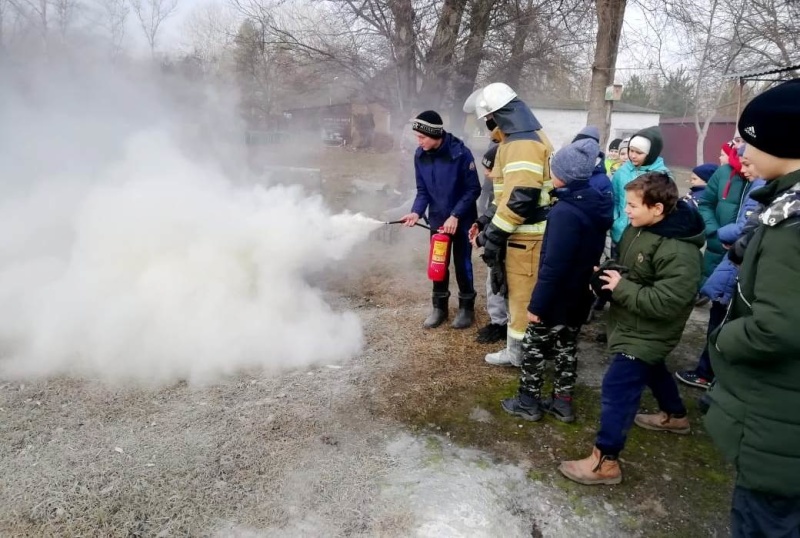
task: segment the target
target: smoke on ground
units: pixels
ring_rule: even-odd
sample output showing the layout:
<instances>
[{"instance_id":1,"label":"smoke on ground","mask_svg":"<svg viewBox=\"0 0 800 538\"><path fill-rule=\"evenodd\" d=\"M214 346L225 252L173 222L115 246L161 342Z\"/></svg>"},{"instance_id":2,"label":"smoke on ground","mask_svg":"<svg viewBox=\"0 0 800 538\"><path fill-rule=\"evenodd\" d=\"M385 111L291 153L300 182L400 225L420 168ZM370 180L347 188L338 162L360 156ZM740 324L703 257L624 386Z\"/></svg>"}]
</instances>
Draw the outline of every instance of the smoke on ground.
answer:
<instances>
[{"instance_id":1,"label":"smoke on ground","mask_svg":"<svg viewBox=\"0 0 800 538\"><path fill-rule=\"evenodd\" d=\"M343 360L358 352L362 344L361 324L354 313L334 311L306 278L336 262L381 223L358 215L330 213L319 196L308 197L296 188L233 185L217 165L189 156L176 138L175 119L151 85L134 83L110 72L70 74L0 76L0 175L2 179L0 206L0 376L71 375L162 383L181 379L206 382L244 368L278 369Z\"/></svg>"}]
</instances>

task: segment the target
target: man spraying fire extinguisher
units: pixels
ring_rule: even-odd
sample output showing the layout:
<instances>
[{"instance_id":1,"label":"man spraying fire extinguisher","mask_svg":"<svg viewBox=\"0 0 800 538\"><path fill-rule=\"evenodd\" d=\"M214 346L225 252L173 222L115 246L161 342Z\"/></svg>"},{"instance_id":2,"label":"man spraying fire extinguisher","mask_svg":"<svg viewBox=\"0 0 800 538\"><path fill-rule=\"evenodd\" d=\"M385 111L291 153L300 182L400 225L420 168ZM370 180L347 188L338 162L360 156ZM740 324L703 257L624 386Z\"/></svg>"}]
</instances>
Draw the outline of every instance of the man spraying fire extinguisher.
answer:
<instances>
[{"instance_id":1,"label":"man spraying fire extinguisher","mask_svg":"<svg viewBox=\"0 0 800 538\"><path fill-rule=\"evenodd\" d=\"M444 276L438 276L429 270L429 275L433 281L432 310L422 325L426 328L439 327L448 317L449 283L449 260L453 261L459 290L459 311L452 324L453 328L462 329L471 326L474 321L474 306L476 294L473 286L472 249L468 235L469 228L477 217L476 202L482 191L472 153L461 140L444 130L442 117L434 111L424 111L410 122L419 145L414 158L417 192L411 211L401 219L405 226L414 226L427 209L432 238L431 263L438 263L444 251ZM450 239L435 236L440 232L449 235Z\"/></svg>"}]
</instances>

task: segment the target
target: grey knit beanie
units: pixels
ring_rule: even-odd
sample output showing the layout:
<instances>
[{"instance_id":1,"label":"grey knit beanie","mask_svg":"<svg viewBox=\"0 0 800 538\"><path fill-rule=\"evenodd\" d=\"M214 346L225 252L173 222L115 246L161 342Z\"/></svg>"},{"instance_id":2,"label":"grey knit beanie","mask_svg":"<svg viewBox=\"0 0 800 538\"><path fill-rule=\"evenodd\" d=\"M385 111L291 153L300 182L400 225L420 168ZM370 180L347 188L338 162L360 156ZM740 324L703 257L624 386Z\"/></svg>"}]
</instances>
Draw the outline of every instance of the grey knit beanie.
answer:
<instances>
[{"instance_id":1,"label":"grey knit beanie","mask_svg":"<svg viewBox=\"0 0 800 538\"><path fill-rule=\"evenodd\" d=\"M564 147L555 154L551 161L551 170L553 175L564 183L569 184L574 181L587 181L592 174L596 165L598 155L600 150L597 141L591 138L583 138Z\"/></svg>"},{"instance_id":2,"label":"grey knit beanie","mask_svg":"<svg viewBox=\"0 0 800 538\"><path fill-rule=\"evenodd\" d=\"M590 125L583 128L575 137L571 142L577 142L577 141L589 138L595 140L599 144L600 137L600 133L598 128Z\"/></svg>"}]
</instances>

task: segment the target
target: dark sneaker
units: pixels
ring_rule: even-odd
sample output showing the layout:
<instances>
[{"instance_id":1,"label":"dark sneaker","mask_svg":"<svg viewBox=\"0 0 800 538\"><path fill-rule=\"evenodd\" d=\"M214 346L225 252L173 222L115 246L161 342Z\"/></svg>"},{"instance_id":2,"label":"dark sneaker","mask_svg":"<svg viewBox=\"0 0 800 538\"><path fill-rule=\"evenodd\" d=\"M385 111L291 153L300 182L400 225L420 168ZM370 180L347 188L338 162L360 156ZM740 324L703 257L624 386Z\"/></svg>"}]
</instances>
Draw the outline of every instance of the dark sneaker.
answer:
<instances>
[{"instance_id":1,"label":"dark sneaker","mask_svg":"<svg viewBox=\"0 0 800 538\"><path fill-rule=\"evenodd\" d=\"M542 402L542 406L545 412L554 416L558 420L567 423L574 422L575 418L571 399L568 400L563 398L556 397L547 399Z\"/></svg>"},{"instance_id":2,"label":"dark sneaker","mask_svg":"<svg viewBox=\"0 0 800 538\"><path fill-rule=\"evenodd\" d=\"M501 404L502 408L509 414L516 416L525 420L536 422L542 419L542 411L538 401L535 402L533 406L527 406L523 405L519 398L510 398L502 401Z\"/></svg>"},{"instance_id":3,"label":"dark sneaker","mask_svg":"<svg viewBox=\"0 0 800 538\"><path fill-rule=\"evenodd\" d=\"M493 343L506 340L507 326L493 323L489 323L489 324L480 329L477 333L476 342L481 343Z\"/></svg>"},{"instance_id":4,"label":"dark sneaker","mask_svg":"<svg viewBox=\"0 0 800 538\"><path fill-rule=\"evenodd\" d=\"M695 302L695 306L700 307L705 305L709 303L710 302L710 298L706 296L697 294Z\"/></svg>"},{"instance_id":5,"label":"dark sneaker","mask_svg":"<svg viewBox=\"0 0 800 538\"><path fill-rule=\"evenodd\" d=\"M676 378L681 382L689 386L705 389L707 389L711 386L712 380L707 379L698 375L695 370L685 370L683 371L677 371L675 374Z\"/></svg>"}]
</instances>

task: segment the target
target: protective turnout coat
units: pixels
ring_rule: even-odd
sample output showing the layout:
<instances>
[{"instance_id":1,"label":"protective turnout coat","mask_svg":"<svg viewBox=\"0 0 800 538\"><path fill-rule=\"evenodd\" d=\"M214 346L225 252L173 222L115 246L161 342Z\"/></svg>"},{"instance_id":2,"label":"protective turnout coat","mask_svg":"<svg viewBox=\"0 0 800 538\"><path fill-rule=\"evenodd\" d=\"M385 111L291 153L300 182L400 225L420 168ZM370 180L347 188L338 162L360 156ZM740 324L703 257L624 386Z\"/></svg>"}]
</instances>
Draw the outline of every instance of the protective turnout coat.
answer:
<instances>
[{"instance_id":1,"label":"protective turnout coat","mask_svg":"<svg viewBox=\"0 0 800 538\"><path fill-rule=\"evenodd\" d=\"M500 143L491 176L495 186L495 212L482 234L481 240L507 246L505 266L508 289L509 311L508 337L521 341L527 327L527 306L535 281L539 263L539 254L550 204L549 193L552 187L549 171L551 148L541 130L541 125L527 106L521 100L515 99L492 114L498 126L493 135Z\"/></svg>"}]
</instances>

